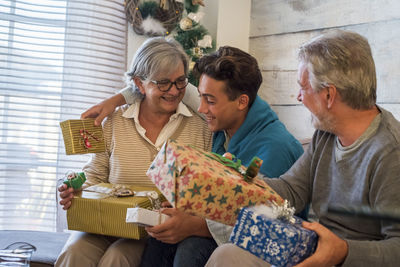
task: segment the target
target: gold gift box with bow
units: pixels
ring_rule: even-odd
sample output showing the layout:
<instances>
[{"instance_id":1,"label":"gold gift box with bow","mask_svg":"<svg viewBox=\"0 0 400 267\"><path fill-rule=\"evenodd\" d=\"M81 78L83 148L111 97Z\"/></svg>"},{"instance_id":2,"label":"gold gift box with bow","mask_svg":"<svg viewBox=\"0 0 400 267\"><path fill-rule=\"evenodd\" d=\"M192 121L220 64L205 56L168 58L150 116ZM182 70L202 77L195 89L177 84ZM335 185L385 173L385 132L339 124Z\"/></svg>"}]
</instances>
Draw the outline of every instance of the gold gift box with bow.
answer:
<instances>
[{"instance_id":1,"label":"gold gift box with bow","mask_svg":"<svg viewBox=\"0 0 400 267\"><path fill-rule=\"evenodd\" d=\"M106 150L103 134L102 127L94 125L94 119L86 119L82 120L67 120L59 123L62 131L65 147L66 153L67 155L76 154L94 153L105 152Z\"/></svg>"},{"instance_id":2,"label":"gold gift box with bow","mask_svg":"<svg viewBox=\"0 0 400 267\"><path fill-rule=\"evenodd\" d=\"M90 187L74 194L71 207L67 211L67 221L69 230L76 230L84 232L134 239L140 239L146 236L147 234L143 227L130 223L126 223L126 216L128 208L140 207L148 209L152 209L153 205L149 197L141 196L127 196L119 197L113 196L107 193L103 193L90 191ZM161 201L161 195L155 187L145 187L125 185L125 187L137 193L145 191L156 191ZM101 183L96 185L96 187L101 187L105 189L110 189L114 186L108 183Z\"/></svg>"}]
</instances>

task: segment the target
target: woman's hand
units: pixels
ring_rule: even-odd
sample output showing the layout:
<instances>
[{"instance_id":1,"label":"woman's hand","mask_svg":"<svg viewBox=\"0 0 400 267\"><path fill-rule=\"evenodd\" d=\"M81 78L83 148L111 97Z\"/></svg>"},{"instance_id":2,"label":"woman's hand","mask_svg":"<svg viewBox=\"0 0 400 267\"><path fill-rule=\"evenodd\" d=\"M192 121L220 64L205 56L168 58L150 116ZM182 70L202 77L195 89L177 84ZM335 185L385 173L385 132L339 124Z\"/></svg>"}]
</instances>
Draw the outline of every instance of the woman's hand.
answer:
<instances>
[{"instance_id":1,"label":"woman's hand","mask_svg":"<svg viewBox=\"0 0 400 267\"><path fill-rule=\"evenodd\" d=\"M126 104L125 98L121 94L117 94L93 106L81 114L81 119L90 118L95 118L95 122L93 123L97 126L100 126L105 117L106 117L114 112L115 108L124 104Z\"/></svg>"},{"instance_id":2,"label":"woman's hand","mask_svg":"<svg viewBox=\"0 0 400 267\"><path fill-rule=\"evenodd\" d=\"M72 187L68 188L69 187L65 184L63 184L58 187L59 195L61 199L59 203L63 206L63 209L66 210L70 207L72 203L71 201L74 196L74 190Z\"/></svg>"}]
</instances>

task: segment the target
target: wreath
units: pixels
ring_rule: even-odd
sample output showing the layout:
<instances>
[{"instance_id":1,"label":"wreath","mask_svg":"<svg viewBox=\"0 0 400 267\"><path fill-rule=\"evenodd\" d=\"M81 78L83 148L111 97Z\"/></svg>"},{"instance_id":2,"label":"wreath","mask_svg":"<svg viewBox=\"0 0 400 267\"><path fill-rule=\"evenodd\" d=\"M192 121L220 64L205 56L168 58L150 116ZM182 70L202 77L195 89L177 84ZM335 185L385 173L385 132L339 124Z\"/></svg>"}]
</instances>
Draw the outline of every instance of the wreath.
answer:
<instances>
[{"instance_id":1,"label":"wreath","mask_svg":"<svg viewBox=\"0 0 400 267\"><path fill-rule=\"evenodd\" d=\"M125 0L125 10L127 19L131 24L135 32L140 35L157 36L164 36L170 34L177 24L181 19L184 8L184 4L182 2L173 0L147 1L133 0Z\"/></svg>"}]
</instances>

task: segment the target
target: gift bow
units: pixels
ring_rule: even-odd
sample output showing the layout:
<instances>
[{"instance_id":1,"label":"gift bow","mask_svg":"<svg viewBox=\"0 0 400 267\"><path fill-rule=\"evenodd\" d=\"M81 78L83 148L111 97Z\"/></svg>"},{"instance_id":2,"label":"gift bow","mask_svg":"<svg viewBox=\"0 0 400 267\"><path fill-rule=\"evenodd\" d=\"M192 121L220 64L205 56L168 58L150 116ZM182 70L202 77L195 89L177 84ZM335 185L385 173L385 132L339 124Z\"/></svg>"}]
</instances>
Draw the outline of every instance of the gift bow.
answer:
<instances>
[{"instance_id":1,"label":"gift bow","mask_svg":"<svg viewBox=\"0 0 400 267\"><path fill-rule=\"evenodd\" d=\"M92 134L86 130L84 129L80 129L80 134L83 140L83 144L86 149L88 149L92 147L92 146L89 141L89 137L90 137L99 142L99 139Z\"/></svg>"},{"instance_id":2,"label":"gift bow","mask_svg":"<svg viewBox=\"0 0 400 267\"><path fill-rule=\"evenodd\" d=\"M136 192L129 188L128 186L119 184L114 184L111 190L108 194L111 196L118 197L130 196L143 197L147 197L151 203L151 207L153 210L157 210L161 208L161 201L159 196L157 192L155 191L142 191Z\"/></svg>"},{"instance_id":3,"label":"gift bow","mask_svg":"<svg viewBox=\"0 0 400 267\"><path fill-rule=\"evenodd\" d=\"M257 214L262 214L266 217L270 219L278 219L288 223L295 224L296 220L294 216L295 210L295 208L290 206L289 200L285 199L282 205L278 205L275 201L272 201L265 205L265 204L253 206L249 208L249 209L253 211Z\"/></svg>"},{"instance_id":4,"label":"gift bow","mask_svg":"<svg viewBox=\"0 0 400 267\"><path fill-rule=\"evenodd\" d=\"M226 166L232 168L242 174L244 174L244 173L241 167L241 160L232 155L232 160L223 156L219 154L214 152L210 152L209 155L207 152L206 155L207 156L215 160L216 160Z\"/></svg>"},{"instance_id":5,"label":"gift bow","mask_svg":"<svg viewBox=\"0 0 400 267\"><path fill-rule=\"evenodd\" d=\"M274 211L277 215L277 219L280 219L288 222L294 224L296 220L295 220L294 216L293 218L295 212L295 208L290 206L289 200L285 199L283 205L278 205L274 202L272 203L272 207Z\"/></svg>"},{"instance_id":6,"label":"gift bow","mask_svg":"<svg viewBox=\"0 0 400 267\"><path fill-rule=\"evenodd\" d=\"M254 179L257 175L261 166L263 161L259 158L255 156L251 161L249 165L245 171L242 167L241 160L232 155L232 160L214 152L210 152L212 153L206 153L206 156L216 160L224 165L233 169L242 174L245 181L249 183L252 183Z\"/></svg>"},{"instance_id":7,"label":"gift bow","mask_svg":"<svg viewBox=\"0 0 400 267\"><path fill-rule=\"evenodd\" d=\"M131 196L140 197L147 197L149 200L151 204L151 209L157 209L157 210L161 208L161 200L158 193L155 191L141 191L137 192L132 189L129 185L117 184L112 184L111 188L100 185L93 185L84 189L86 191L101 193L107 195L107 197L127 197ZM139 207L138 204L137 207Z\"/></svg>"}]
</instances>

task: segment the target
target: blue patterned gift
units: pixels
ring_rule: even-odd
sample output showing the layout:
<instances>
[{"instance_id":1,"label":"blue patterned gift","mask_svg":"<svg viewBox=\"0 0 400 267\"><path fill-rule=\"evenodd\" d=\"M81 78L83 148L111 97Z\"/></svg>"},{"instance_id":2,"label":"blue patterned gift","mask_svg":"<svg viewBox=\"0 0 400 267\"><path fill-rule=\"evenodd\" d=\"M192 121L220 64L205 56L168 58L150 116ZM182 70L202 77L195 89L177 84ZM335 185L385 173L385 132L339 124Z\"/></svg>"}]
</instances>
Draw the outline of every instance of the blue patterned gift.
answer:
<instances>
[{"instance_id":1,"label":"blue patterned gift","mask_svg":"<svg viewBox=\"0 0 400 267\"><path fill-rule=\"evenodd\" d=\"M240 212L232 233L229 240L234 244L248 251L269 263L276 266L294 266L310 256L314 251L317 245L318 237L316 233L301 226L303 220L293 215L294 211L287 210L287 201L284 208L269 207L264 205L260 206L242 208Z\"/></svg>"}]
</instances>

